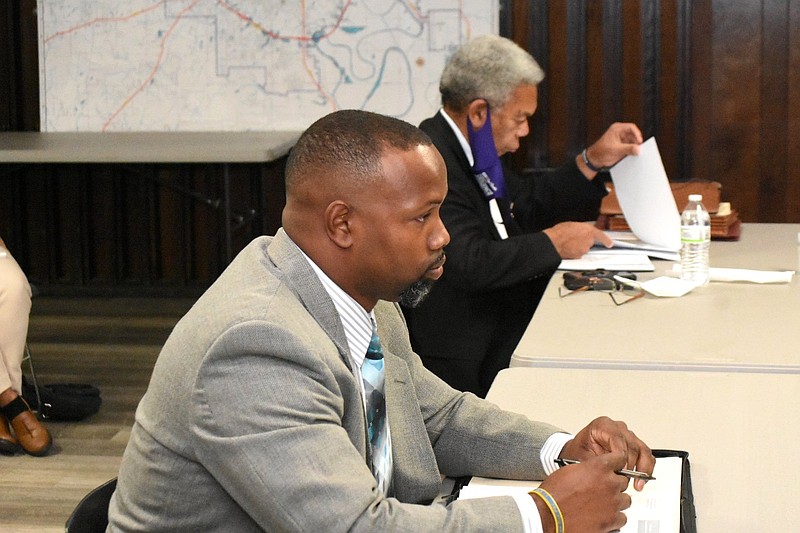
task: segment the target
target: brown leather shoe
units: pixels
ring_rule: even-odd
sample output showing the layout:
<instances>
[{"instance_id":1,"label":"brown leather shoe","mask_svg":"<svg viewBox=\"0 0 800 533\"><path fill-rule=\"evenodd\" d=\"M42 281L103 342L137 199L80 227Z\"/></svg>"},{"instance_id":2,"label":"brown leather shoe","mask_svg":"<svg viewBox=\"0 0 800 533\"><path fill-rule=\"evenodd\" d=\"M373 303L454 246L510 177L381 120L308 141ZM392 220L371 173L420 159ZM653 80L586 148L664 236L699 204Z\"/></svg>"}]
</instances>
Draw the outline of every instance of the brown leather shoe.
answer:
<instances>
[{"instance_id":1,"label":"brown leather shoe","mask_svg":"<svg viewBox=\"0 0 800 533\"><path fill-rule=\"evenodd\" d=\"M12 434L9 428L8 421L4 415L0 412L0 453L8 455L11 455L15 453L19 450L19 444L16 438Z\"/></svg>"},{"instance_id":2,"label":"brown leather shoe","mask_svg":"<svg viewBox=\"0 0 800 533\"><path fill-rule=\"evenodd\" d=\"M36 417L22 397L19 396L2 408L3 413L11 422L11 426L16 434L16 438L20 445L26 453L35 456L41 456L46 454L49 450L52 444L52 439L48 431L42 423Z\"/></svg>"}]
</instances>

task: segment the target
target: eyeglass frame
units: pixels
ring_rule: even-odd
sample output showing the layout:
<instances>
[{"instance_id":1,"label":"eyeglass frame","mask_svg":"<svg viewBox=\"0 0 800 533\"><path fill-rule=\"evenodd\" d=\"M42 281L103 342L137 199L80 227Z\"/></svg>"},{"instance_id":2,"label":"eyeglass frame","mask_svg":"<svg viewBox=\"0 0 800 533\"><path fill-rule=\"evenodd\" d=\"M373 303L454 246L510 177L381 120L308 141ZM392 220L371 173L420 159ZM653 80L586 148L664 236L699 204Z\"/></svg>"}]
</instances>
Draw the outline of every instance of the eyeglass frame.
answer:
<instances>
[{"instance_id":1,"label":"eyeglass frame","mask_svg":"<svg viewBox=\"0 0 800 533\"><path fill-rule=\"evenodd\" d=\"M581 292L591 290L606 292L617 306L623 305L644 296L646 292L639 288L632 288L625 285L615 279L615 276L622 277L633 280L636 280L636 275L630 272L622 271L623 272L610 271L603 269L598 269L591 271L568 271L563 274L564 286L569 292L563 293L563 287L559 287L559 296L563 298L577 292ZM633 290L636 292L624 300L618 300L615 294L623 293L627 296L626 290Z\"/></svg>"}]
</instances>

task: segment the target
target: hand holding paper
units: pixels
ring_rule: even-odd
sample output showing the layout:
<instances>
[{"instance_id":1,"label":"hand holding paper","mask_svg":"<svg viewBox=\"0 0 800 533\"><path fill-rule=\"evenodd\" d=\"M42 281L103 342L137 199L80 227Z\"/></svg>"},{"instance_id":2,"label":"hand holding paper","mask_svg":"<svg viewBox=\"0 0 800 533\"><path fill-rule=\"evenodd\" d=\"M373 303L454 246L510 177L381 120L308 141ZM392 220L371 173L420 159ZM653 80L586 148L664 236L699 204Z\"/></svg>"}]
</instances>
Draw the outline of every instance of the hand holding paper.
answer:
<instances>
[{"instance_id":1,"label":"hand holding paper","mask_svg":"<svg viewBox=\"0 0 800 533\"><path fill-rule=\"evenodd\" d=\"M642 241L675 251L680 250L680 214L676 205L655 139L651 137L640 146L639 155L626 157L611 169L611 174L619 204L632 231Z\"/></svg>"},{"instance_id":2,"label":"hand holding paper","mask_svg":"<svg viewBox=\"0 0 800 533\"><path fill-rule=\"evenodd\" d=\"M675 261L679 259L678 254L680 247L680 217L654 137L650 138L610 169L617 198L634 235L638 240L627 240L618 235L603 234L604 239L596 239L605 246L609 246L607 239L612 239L614 251L623 248L633 249L644 255ZM568 256L561 254L562 259L593 259L579 256ZM570 269L576 266L563 261L559 268ZM610 261L600 267L611 269L617 268ZM605 256L592 258L596 261L600 259L610 259L610 252ZM638 268L634 270L653 270L649 268ZM637 262L642 263L641 257Z\"/></svg>"},{"instance_id":3,"label":"hand holding paper","mask_svg":"<svg viewBox=\"0 0 800 533\"><path fill-rule=\"evenodd\" d=\"M632 123L613 123L606 131L594 144L587 148L587 157L596 167L610 167L626 156L631 155L635 155L639 153L639 145L643 142L643 137L638 127Z\"/></svg>"}]
</instances>

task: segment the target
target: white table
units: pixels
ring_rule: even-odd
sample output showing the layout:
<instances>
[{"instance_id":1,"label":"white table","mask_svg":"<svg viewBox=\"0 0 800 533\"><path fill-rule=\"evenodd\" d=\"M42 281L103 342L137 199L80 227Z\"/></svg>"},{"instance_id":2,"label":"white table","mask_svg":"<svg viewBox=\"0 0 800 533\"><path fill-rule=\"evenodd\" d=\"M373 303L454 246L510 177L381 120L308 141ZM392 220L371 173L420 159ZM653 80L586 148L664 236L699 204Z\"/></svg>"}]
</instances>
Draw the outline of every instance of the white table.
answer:
<instances>
[{"instance_id":1,"label":"white table","mask_svg":"<svg viewBox=\"0 0 800 533\"><path fill-rule=\"evenodd\" d=\"M705 533L790 532L800 529L800 455L796 452L800 438L800 426L797 422L800 393L800 375L788 374L662 370L658 371L611 369L520 368L501 370L486 398L506 409L554 424L575 433L596 417L602 415L625 421L632 430L652 447L688 450L691 465L698 531Z\"/></svg>"},{"instance_id":2,"label":"white table","mask_svg":"<svg viewBox=\"0 0 800 533\"><path fill-rule=\"evenodd\" d=\"M657 298L650 295L621 306L616 306L606 293L588 291L561 298L558 291L563 279L559 271L553 277L531 322L512 357L511 367L524 366L565 368L601 368L708 371L762 373L800 374L800 276L795 275L789 284L762 285L749 283L710 283L680 298ZM713 241L711 248L711 267L719 267L776 270L800 270L798 239L800 224L743 224L740 242ZM639 280L653 279L672 269L672 262L655 260L656 272L639 274Z\"/></svg>"},{"instance_id":3,"label":"white table","mask_svg":"<svg viewBox=\"0 0 800 533\"><path fill-rule=\"evenodd\" d=\"M223 204L226 259L230 260L232 255L229 163L261 163L273 161L287 154L302 132L277 131L271 132L0 132L0 163L38 164L43 163L222 163L223 183Z\"/></svg>"}]
</instances>

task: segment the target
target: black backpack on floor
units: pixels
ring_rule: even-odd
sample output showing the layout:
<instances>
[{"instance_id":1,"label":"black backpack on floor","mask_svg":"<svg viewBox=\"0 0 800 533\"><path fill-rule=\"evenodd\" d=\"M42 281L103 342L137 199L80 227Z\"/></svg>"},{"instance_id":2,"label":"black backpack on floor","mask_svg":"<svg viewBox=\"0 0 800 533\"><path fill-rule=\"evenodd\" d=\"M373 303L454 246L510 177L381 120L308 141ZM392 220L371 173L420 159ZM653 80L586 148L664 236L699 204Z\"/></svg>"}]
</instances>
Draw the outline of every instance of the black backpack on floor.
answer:
<instances>
[{"instance_id":1,"label":"black backpack on floor","mask_svg":"<svg viewBox=\"0 0 800 533\"><path fill-rule=\"evenodd\" d=\"M33 410L37 410L43 418L58 421L79 421L98 412L102 401L99 389L93 385L87 384L59 383L40 386L39 391L41 399L41 405L38 404L35 388L23 378L23 397Z\"/></svg>"}]
</instances>

